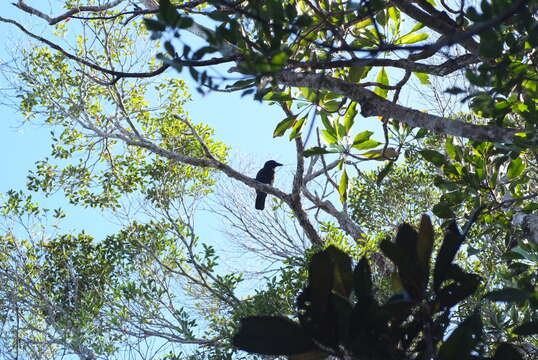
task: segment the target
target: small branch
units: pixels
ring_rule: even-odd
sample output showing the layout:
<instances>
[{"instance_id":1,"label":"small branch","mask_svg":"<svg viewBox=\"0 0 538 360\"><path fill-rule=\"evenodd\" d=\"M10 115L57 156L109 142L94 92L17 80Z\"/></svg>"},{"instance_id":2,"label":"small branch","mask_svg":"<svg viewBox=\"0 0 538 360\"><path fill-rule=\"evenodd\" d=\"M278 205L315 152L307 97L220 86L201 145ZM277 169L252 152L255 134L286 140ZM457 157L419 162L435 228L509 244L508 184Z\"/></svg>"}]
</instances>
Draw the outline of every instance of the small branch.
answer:
<instances>
[{"instance_id":1,"label":"small branch","mask_svg":"<svg viewBox=\"0 0 538 360\"><path fill-rule=\"evenodd\" d=\"M216 160L205 142L198 133L197 131L189 121L177 115L174 115L174 117L188 126L192 133L196 138L203 150L205 154L209 159Z\"/></svg>"},{"instance_id":2,"label":"small branch","mask_svg":"<svg viewBox=\"0 0 538 360\"><path fill-rule=\"evenodd\" d=\"M55 17L51 17L48 15L32 7L27 5L23 0L20 0L16 3L11 3L16 7L27 13L40 17L47 21L50 25L54 25L62 21L67 19L80 12L99 12L103 11L108 10L118 5L125 0L117 0L111 1L102 5L90 6L81 6L75 7L60 15Z\"/></svg>"}]
</instances>

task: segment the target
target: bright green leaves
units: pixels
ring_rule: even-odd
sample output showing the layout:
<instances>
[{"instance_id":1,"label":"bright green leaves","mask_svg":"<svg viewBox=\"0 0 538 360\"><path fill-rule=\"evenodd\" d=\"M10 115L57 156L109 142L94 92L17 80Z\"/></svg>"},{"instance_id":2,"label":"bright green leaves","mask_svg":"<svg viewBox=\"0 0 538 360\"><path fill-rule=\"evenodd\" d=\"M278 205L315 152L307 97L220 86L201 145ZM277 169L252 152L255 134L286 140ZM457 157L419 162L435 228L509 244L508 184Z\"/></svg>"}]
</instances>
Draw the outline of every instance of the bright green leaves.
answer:
<instances>
[{"instance_id":1,"label":"bright green leaves","mask_svg":"<svg viewBox=\"0 0 538 360\"><path fill-rule=\"evenodd\" d=\"M428 38L430 36L426 33L417 34L415 33L409 33L399 38L396 42L398 44L413 44L424 40Z\"/></svg>"},{"instance_id":2,"label":"bright green leaves","mask_svg":"<svg viewBox=\"0 0 538 360\"><path fill-rule=\"evenodd\" d=\"M340 195L340 200L343 204L347 199L348 178L348 176L346 170L344 169L342 173L340 181L338 190Z\"/></svg>"},{"instance_id":3,"label":"bright green leaves","mask_svg":"<svg viewBox=\"0 0 538 360\"><path fill-rule=\"evenodd\" d=\"M296 121L297 117L297 116L293 115L286 118L277 124L277 125L273 133L273 137L278 137L283 136L286 131L287 130L293 126Z\"/></svg>"},{"instance_id":4,"label":"bright green leaves","mask_svg":"<svg viewBox=\"0 0 538 360\"><path fill-rule=\"evenodd\" d=\"M418 78L419 82L424 85L431 85L431 83L429 79L429 75L424 73L413 72L413 75Z\"/></svg>"},{"instance_id":5,"label":"bright green leaves","mask_svg":"<svg viewBox=\"0 0 538 360\"><path fill-rule=\"evenodd\" d=\"M382 67L378 74L376 78L376 83L386 86L389 86L389 81L387 73L385 69L385 67ZM388 89L385 87L379 86L374 89L374 93L384 98L387 98L388 93Z\"/></svg>"},{"instance_id":6,"label":"bright green leaves","mask_svg":"<svg viewBox=\"0 0 538 360\"><path fill-rule=\"evenodd\" d=\"M292 140L300 136L302 128L306 120L306 117L302 117L294 123L293 127L291 133L290 131L289 139Z\"/></svg>"},{"instance_id":7,"label":"bright green leaves","mask_svg":"<svg viewBox=\"0 0 538 360\"><path fill-rule=\"evenodd\" d=\"M507 172L507 176L509 179L513 179L518 177L524 172L525 168L525 166L522 159L518 157L510 162Z\"/></svg>"}]
</instances>

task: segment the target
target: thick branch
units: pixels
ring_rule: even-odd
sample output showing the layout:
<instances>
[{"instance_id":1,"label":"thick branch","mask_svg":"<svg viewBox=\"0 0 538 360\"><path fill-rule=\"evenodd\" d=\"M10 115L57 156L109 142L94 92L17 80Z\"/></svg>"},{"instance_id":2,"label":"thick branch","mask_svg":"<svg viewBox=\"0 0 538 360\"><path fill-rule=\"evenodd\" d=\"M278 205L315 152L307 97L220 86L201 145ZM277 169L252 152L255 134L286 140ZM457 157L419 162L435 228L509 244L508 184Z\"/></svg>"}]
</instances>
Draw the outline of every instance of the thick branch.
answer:
<instances>
[{"instance_id":1,"label":"thick branch","mask_svg":"<svg viewBox=\"0 0 538 360\"><path fill-rule=\"evenodd\" d=\"M338 222L342 230L355 239L364 239L364 233L360 227L355 223L351 219L347 213L343 211L338 211L334 205L330 201L326 200L324 201L319 199L315 196L304 186L303 189L303 193L307 199L311 201L315 205L326 212L334 217Z\"/></svg>"},{"instance_id":2,"label":"thick branch","mask_svg":"<svg viewBox=\"0 0 538 360\"><path fill-rule=\"evenodd\" d=\"M344 96L358 102L361 106L361 114L366 117L371 116L384 116L408 124L409 126L422 128L439 133L457 136L476 140L511 144L516 133L524 130L505 128L491 125L487 126L475 125L461 121L429 114L393 103L358 85L347 82L343 80L318 74L299 73L288 71L284 71L275 75L275 79L280 83L288 86L327 90Z\"/></svg>"},{"instance_id":3,"label":"thick branch","mask_svg":"<svg viewBox=\"0 0 538 360\"><path fill-rule=\"evenodd\" d=\"M389 59L379 58L357 59L347 59L328 61L317 61L296 63L291 65L291 67L317 69L324 69L339 68L353 66L389 66L404 69L410 71L430 74L440 76L444 76L471 64L478 62L479 60L475 55L467 54L448 60L441 64L437 65L425 64L412 61L405 59Z\"/></svg>"},{"instance_id":4,"label":"thick branch","mask_svg":"<svg viewBox=\"0 0 538 360\"><path fill-rule=\"evenodd\" d=\"M426 12L415 6L409 0L393 0L394 4L403 12L415 20L424 24L433 30L443 35L453 35L460 32L453 22L446 22L446 18L441 18L432 16ZM478 45L471 37L461 40L461 45L473 54L478 54Z\"/></svg>"}]
</instances>

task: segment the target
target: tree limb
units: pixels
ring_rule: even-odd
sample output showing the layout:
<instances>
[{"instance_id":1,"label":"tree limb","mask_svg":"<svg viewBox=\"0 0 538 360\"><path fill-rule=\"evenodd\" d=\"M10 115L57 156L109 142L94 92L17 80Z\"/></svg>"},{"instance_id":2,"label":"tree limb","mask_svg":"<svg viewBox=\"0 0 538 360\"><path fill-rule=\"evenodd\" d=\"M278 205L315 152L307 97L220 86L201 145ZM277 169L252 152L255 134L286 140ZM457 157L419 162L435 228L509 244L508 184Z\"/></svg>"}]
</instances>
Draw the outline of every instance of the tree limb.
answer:
<instances>
[{"instance_id":1,"label":"tree limb","mask_svg":"<svg viewBox=\"0 0 538 360\"><path fill-rule=\"evenodd\" d=\"M479 58L474 55L467 54L445 61L444 63L437 65L425 64L416 62L406 59L393 59L379 58L357 59L347 59L327 61L316 61L292 63L289 67L294 68L327 69L355 66L389 66L404 69L410 71L430 74L432 75L443 76L449 74L466 66L478 62Z\"/></svg>"},{"instance_id":2,"label":"tree limb","mask_svg":"<svg viewBox=\"0 0 538 360\"><path fill-rule=\"evenodd\" d=\"M283 71L274 75L274 79L283 85L295 87L308 87L312 89L328 90L356 101L361 105L361 114L366 117L373 116L380 116L389 117L413 127L423 128L438 133L458 136L475 140L511 144L516 133L524 131L518 129L504 128L492 125L485 126L475 125L461 121L429 114L393 103L358 85L347 82L343 80L318 74L300 73L289 71Z\"/></svg>"}]
</instances>

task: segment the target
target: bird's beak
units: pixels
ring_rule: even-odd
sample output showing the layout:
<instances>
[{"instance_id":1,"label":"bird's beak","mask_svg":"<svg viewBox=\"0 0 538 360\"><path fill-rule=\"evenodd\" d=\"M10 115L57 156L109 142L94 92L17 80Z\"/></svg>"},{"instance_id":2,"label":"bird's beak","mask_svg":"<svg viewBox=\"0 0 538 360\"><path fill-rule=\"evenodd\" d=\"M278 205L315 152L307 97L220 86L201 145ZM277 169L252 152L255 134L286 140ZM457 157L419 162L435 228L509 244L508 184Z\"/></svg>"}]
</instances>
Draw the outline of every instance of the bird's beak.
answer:
<instances>
[{"instance_id":1,"label":"bird's beak","mask_svg":"<svg viewBox=\"0 0 538 360\"><path fill-rule=\"evenodd\" d=\"M280 163L276 163L276 166L282 166L284 165Z\"/></svg>"}]
</instances>

